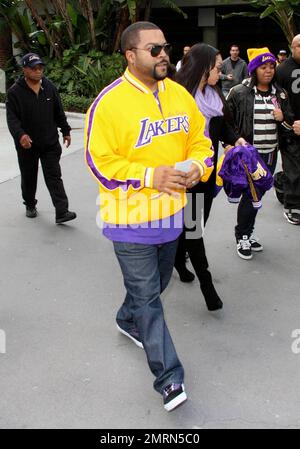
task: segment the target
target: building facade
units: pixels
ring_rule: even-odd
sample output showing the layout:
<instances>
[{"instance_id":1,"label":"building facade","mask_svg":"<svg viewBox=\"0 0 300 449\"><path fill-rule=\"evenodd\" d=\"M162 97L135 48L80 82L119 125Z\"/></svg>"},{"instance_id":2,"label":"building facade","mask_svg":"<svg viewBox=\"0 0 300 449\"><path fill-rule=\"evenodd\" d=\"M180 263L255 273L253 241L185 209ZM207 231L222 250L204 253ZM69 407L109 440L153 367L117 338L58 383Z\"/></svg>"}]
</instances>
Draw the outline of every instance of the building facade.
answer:
<instances>
[{"instance_id":1,"label":"building facade","mask_svg":"<svg viewBox=\"0 0 300 449\"><path fill-rule=\"evenodd\" d=\"M268 46L275 55L279 49L284 49L289 50L287 41L279 26L269 18L264 19L260 19L256 17L244 17L242 16L223 19L222 16L235 12L249 11L250 12L256 12L257 10L250 7L248 3L240 1L232 1L178 0L173 0L187 15L186 19L177 13L169 9L163 8L159 0L154 0L153 5L151 20L162 28L167 36L167 40L173 44L173 62L180 59L183 47L187 45L192 45L198 42L205 42L218 48L221 52L223 58L229 56L229 49L231 44L239 44L241 51L241 57L247 61L247 48Z\"/></svg>"}]
</instances>

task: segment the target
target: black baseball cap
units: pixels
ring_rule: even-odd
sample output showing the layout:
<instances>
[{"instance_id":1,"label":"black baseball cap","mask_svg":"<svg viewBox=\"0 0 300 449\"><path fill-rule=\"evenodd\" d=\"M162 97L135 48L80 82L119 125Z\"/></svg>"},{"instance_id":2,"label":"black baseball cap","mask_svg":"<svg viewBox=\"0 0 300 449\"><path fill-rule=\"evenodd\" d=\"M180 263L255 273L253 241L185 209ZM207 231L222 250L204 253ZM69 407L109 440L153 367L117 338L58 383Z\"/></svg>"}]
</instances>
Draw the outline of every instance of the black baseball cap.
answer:
<instances>
[{"instance_id":1,"label":"black baseball cap","mask_svg":"<svg viewBox=\"0 0 300 449\"><path fill-rule=\"evenodd\" d=\"M44 63L38 55L34 53L28 53L23 56L21 62L22 67L27 67L32 68L39 64L44 65L45 65Z\"/></svg>"},{"instance_id":2,"label":"black baseball cap","mask_svg":"<svg viewBox=\"0 0 300 449\"><path fill-rule=\"evenodd\" d=\"M287 54L287 51L285 50L280 50L278 54Z\"/></svg>"}]
</instances>

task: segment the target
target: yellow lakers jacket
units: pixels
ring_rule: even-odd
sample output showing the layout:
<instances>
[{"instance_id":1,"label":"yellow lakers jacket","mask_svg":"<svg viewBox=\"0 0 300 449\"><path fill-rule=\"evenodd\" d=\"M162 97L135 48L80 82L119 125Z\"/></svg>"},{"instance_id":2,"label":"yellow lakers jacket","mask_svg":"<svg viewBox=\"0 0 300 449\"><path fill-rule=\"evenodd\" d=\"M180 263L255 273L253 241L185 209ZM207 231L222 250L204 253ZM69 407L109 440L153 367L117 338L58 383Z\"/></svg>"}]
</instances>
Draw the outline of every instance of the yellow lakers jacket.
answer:
<instances>
[{"instance_id":1,"label":"yellow lakers jacket","mask_svg":"<svg viewBox=\"0 0 300 449\"><path fill-rule=\"evenodd\" d=\"M186 196L182 192L177 198L151 188L154 168L163 165L174 166L176 162L190 159L200 166L203 175L202 180L207 179L213 168L213 153L210 140L203 135L205 119L199 111L194 99L182 86L167 78L158 82L158 92L156 96L127 69L124 75L102 90L87 112L85 131L85 157L88 166L100 185L100 210L102 220L107 223L126 224L143 223L161 219L175 214L185 206Z\"/></svg>"}]
</instances>

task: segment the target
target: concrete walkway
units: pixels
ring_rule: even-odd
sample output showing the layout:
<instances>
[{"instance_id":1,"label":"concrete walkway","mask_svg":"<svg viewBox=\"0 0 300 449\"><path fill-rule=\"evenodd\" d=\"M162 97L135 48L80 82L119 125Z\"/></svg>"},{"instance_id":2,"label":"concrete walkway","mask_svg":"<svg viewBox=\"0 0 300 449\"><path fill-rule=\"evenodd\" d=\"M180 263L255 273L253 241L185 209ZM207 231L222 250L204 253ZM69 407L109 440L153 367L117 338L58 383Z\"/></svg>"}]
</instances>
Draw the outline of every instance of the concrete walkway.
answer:
<instances>
[{"instance_id":1,"label":"concrete walkway","mask_svg":"<svg viewBox=\"0 0 300 449\"><path fill-rule=\"evenodd\" d=\"M4 110L0 111L0 160L1 172L0 267L1 273L0 330L0 379L1 401L0 428L143 428L147 429L258 428L300 428L300 407L299 384L300 358L295 329L300 329L299 278L300 229L287 223L283 217L282 209L271 191L267 194L258 218L257 232L266 249L248 262L237 257L233 233L237 206L228 204L223 192L216 199L206 233L207 252L217 289L224 302L224 310L212 314L207 311L197 282L187 285L181 283L175 273L163 299L166 318L179 355L185 368L188 402L170 414L163 410L161 397L152 389L153 377L148 368L144 352L116 331L114 317L124 295L121 275L109 241L104 239L96 225L97 185L87 171L83 160L82 127L73 133L73 153L66 149L62 163L63 177L70 202L70 209L78 212L78 219L68 225L58 226L54 225L54 210L42 178L38 187L38 218L31 220L24 216L13 143L6 130Z\"/></svg>"}]
</instances>

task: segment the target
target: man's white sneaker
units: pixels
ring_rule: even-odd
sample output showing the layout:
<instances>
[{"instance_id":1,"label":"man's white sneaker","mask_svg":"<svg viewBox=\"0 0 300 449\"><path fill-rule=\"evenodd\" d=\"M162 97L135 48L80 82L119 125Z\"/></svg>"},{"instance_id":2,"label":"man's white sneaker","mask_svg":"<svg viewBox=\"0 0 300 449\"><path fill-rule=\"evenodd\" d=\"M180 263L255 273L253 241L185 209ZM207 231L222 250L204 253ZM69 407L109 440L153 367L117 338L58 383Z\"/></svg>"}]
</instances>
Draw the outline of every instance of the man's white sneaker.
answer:
<instances>
[{"instance_id":1,"label":"man's white sneaker","mask_svg":"<svg viewBox=\"0 0 300 449\"><path fill-rule=\"evenodd\" d=\"M179 384L173 383L165 387L163 391L163 396L164 408L169 412L173 410L187 400L187 396L185 392L184 385L183 383Z\"/></svg>"}]
</instances>

